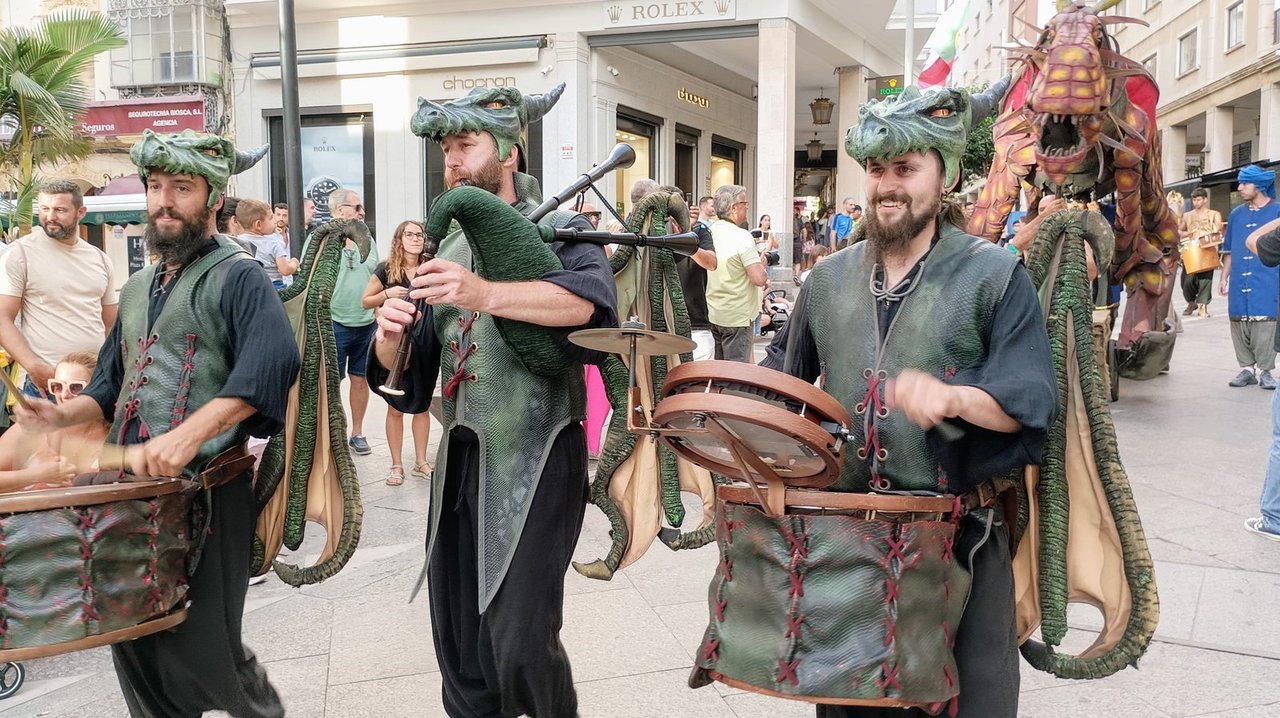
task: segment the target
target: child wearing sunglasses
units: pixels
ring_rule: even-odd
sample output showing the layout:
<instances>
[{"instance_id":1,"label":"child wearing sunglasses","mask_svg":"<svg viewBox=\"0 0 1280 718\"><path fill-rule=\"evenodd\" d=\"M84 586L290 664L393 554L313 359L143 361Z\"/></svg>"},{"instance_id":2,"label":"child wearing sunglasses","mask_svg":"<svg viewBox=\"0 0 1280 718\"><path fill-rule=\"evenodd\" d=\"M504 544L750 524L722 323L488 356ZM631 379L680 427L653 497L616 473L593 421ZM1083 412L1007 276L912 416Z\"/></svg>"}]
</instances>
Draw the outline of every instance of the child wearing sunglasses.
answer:
<instances>
[{"instance_id":1,"label":"child wearing sunglasses","mask_svg":"<svg viewBox=\"0 0 1280 718\"><path fill-rule=\"evenodd\" d=\"M0 436L0 492L13 492L29 487L68 484L76 474L94 470L99 452L106 438L109 426L104 420L60 429L43 436L29 433L19 423ZM67 401L81 393L90 382L97 360L97 353L84 351L71 353L56 365L54 375L44 387L51 399L57 402Z\"/></svg>"}]
</instances>

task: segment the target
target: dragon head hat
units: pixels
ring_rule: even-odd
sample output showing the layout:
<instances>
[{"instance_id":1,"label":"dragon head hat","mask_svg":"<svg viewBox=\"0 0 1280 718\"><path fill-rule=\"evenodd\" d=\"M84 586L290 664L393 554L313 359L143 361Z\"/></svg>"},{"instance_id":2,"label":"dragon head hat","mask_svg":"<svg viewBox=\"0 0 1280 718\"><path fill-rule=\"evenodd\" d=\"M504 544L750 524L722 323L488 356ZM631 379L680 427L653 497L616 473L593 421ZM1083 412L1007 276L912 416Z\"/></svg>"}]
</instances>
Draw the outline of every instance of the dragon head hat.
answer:
<instances>
[{"instance_id":1,"label":"dragon head hat","mask_svg":"<svg viewBox=\"0 0 1280 718\"><path fill-rule=\"evenodd\" d=\"M187 130L179 134L158 134L148 129L143 132L142 139L133 145L130 151L130 157L144 182L153 168L168 173L204 177L209 186L208 207L212 208L223 195L231 175L242 172L252 167L266 155L268 144L249 151L237 151L231 141L219 136Z\"/></svg>"},{"instance_id":2,"label":"dragon head hat","mask_svg":"<svg viewBox=\"0 0 1280 718\"><path fill-rule=\"evenodd\" d=\"M908 86L901 94L883 100L869 102L859 107L859 122L846 132L845 150L865 168L870 160L886 160L911 152L938 151L943 158L946 186L951 187L958 177L971 114L969 99L962 91L943 88L932 88L923 91L915 86Z\"/></svg>"},{"instance_id":3,"label":"dragon head hat","mask_svg":"<svg viewBox=\"0 0 1280 718\"><path fill-rule=\"evenodd\" d=\"M415 134L439 143L448 135L470 132L488 132L497 142L499 160L508 160L512 145L520 148L520 160L522 169L526 160L525 144L528 125L542 118L559 99L566 86L561 83L543 95L526 95L511 87L477 88L465 96L442 104L419 98L419 108L410 120L410 129Z\"/></svg>"}]
</instances>

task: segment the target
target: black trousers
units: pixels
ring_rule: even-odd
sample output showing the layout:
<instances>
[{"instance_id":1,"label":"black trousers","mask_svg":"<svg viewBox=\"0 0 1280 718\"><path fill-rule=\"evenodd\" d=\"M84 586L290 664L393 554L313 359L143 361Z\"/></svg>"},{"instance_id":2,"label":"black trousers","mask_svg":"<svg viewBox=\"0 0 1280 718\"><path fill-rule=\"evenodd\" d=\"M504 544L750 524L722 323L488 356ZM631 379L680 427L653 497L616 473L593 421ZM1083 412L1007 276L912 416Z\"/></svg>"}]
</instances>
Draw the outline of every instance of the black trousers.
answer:
<instances>
[{"instance_id":1,"label":"black trousers","mask_svg":"<svg viewBox=\"0 0 1280 718\"><path fill-rule=\"evenodd\" d=\"M223 710L235 718L276 718L286 715L279 698L253 653L241 643L242 617L250 569L250 556L256 513L250 480L247 476L212 490L210 528L197 569L190 579L188 617L174 629L111 646L120 687L133 718L198 718L208 711Z\"/></svg>"},{"instance_id":2,"label":"black trousers","mask_svg":"<svg viewBox=\"0 0 1280 718\"><path fill-rule=\"evenodd\" d=\"M451 435L443 498L445 502L428 571L428 583L433 639L442 676L444 708L451 718L504 718L526 715L536 718L557 718L577 716L577 699L568 658L559 639L563 613L564 578L579 536L586 505L587 467L585 435L581 425L574 422L555 438L511 565L495 597L483 614L479 614L477 562L478 500L480 451L468 430L457 430Z\"/></svg>"},{"instance_id":3,"label":"black trousers","mask_svg":"<svg viewBox=\"0 0 1280 718\"><path fill-rule=\"evenodd\" d=\"M1016 718L1020 680L1015 620L1014 597L1008 527L1001 523L992 527L989 539L978 548L971 564L973 580L970 596L956 636L955 651L960 689L957 718ZM929 714L919 709L864 708L820 705L817 709L817 718L926 718ZM956 550L972 547L981 537L981 529L972 515L966 518ZM949 715L945 707L941 715Z\"/></svg>"}]
</instances>

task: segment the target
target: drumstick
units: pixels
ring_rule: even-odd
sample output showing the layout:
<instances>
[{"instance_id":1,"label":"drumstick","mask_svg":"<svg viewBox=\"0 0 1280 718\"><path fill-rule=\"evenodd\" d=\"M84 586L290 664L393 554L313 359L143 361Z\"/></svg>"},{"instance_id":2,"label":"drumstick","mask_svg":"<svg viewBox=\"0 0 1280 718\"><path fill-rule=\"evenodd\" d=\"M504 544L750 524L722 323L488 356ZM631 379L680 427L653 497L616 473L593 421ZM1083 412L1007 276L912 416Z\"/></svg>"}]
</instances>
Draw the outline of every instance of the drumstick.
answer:
<instances>
[{"instance_id":1,"label":"drumstick","mask_svg":"<svg viewBox=\"0 0 1280 718\"><path fill-rule=\"evenodd\" d=\"M9 375L8 371L0 370L0 377L8 390L15 398L18 404L25 410L32 411L32 407Z\"/></svg>"}]
</instances>

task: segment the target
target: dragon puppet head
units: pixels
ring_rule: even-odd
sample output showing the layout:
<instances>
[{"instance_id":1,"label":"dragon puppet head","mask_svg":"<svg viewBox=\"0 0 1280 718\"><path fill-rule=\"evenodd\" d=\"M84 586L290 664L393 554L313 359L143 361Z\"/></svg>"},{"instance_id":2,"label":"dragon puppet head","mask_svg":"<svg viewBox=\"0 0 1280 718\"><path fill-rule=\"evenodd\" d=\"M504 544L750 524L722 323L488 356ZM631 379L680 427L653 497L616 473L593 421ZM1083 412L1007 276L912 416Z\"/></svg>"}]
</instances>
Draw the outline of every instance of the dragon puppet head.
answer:
<instances>
[{"instance_id":1,"label":"dragon puppet head","mask_svg":"<svg viewBox=\"0 0 1280 718\"><path fill-rule=\"evenodd\" d=\"M231 176L251 168L267 154L268 144L249 151L237 151L230 140L214 134L198 133L189 129L179 134L158 134L147 128L140 140L131 147L130 156L144 182L153 168L172 174L204 177L209 186L208 208L214 207L225 191Z\"/></svg>"},{"instance_id":2,"label":"dragon puppet head","mask_svg":"<svg viewBox=\"0 0 1280 718\"><path fill-rule=\"evenodd\" d=\"M961 159L971 127L986 118L996 107L1008 86L1007 78L982 93L971 96L962 89L935 87L922 90L915 85L906 87L903 92L880 101L871 101L859 107L859 122L847 130L844 149L865 168L868 161L874 159L887 159L911 152L938 151L943 159L946 187L953 187L959 179Z\"/></svg>"},{"instance_id":3,"label":"dragon puppet head","mask_svg":"<svg viewBox=\"0 0 1280 718\"><path fill-rule=\"evenodd\" d=\"M1036 140L1034 148L1038 168L1055 184L1066 184L1069 176L1079 169L1088 153L1098 151L1105 141L1104 126L1112 101L1115 79L1146 72L1142 66L1120 55L1115 42L1106 30L1106 25L1127 22L1147 24L1139 19L1100 15L1120 0L1104 0L1095 5L1059 0L1057 13L1047 24L1034 47L1015 48L1036 71L1027 95L1024 111L1033 129Z\"/></svg>"},{"instance_id":4,"label":"dragon puppet head","mask_svg":"<svg viewBox=\"0 0 1280 718\"><path fill-rule=\"evenodd\" d=\"M478 88L463 97L440 104L419 97L419 108L410 120L410 129L415 134L439 143L448 135L470 132L489 132L497 142L499 160L508 160L512 146L520 147L520 162L523 169L526 158L524 147L526 132L529 124L542 118L559 99L566 85L561 83L543 95L526 95L511 87L496 87Z\"/></svg>"}]
</instances>

